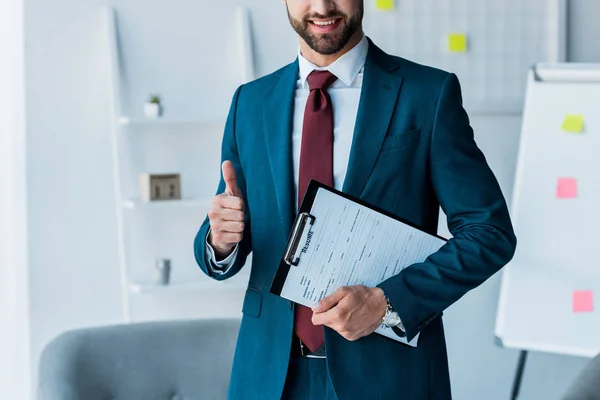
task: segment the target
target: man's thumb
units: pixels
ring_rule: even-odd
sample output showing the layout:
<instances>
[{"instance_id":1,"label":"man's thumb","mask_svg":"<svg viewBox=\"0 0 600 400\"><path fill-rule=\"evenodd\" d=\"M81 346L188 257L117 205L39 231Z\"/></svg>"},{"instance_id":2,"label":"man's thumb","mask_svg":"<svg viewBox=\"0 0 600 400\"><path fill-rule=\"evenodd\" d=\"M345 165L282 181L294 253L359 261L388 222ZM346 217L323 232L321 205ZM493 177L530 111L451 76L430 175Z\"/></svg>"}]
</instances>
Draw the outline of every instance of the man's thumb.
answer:
<instances>
[{"instance_id":1,"label":"man's thumb","mask_svg":"<svg viewBox=\"0 0 600 400\"><path fill-rule=\"evenodd\" d=\"M330 295L324 298L319 302L315 304L311 307L313 312L320 313L325 312L337 305L337 304L344 296L344 291L338 289Z\"/></svg>"},{"instance_id":2,"label":"man's thumb","mask_svg":"<svg viewBox=\"0 0 600 400\"><path fill-rule=\"evenodd\" d=\"M238 197L242 197L241 191L239 188L237 183L236 172L232 162L227 160L223 162L222 167L223 178L226 185L225 192L230 195Z\"/></svg>"}]
</instances>

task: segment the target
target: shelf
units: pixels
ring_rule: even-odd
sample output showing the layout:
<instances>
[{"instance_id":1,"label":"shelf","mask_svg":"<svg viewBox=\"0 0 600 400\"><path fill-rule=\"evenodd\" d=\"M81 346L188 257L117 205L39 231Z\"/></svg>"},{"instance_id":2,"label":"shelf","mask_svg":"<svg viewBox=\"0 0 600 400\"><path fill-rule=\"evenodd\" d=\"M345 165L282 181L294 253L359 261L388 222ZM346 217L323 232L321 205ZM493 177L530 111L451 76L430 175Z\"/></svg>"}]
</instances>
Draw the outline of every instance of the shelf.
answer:
<instances>
[{"instance_id":1,"label":"shelf","mask_svg":"<svg viewBox=\"0 0 600 400\"><path fill-rule=\"evenodd\" d=\"M123 207L127 209L159 209L176 208L199 207L209 208L213 198L185 198L181 200L161 200L148 202L137 199L132 199L123 201Z\"/></svg>"},{"instance_id":2,"label":"shelf","mask_svg":"<svg viewBox=\"0 0 600 400\"><path fill-rule=\"evenodd\" d=\"M164 297L165 305L159 310L148 309L149 303L140 307L136 304L136 313L146 314L146 318L157 313L162 319L170 310L170 296L174 297L196 293L225 291L232 294L246 290L249 275L243 275L224 282L214 281L207 277L193 276L186 282L184 276L165 286L153 282L151 277L136 276L140 281L132 282L129 276L129 263L134 263L141 254L134 252L129 255L131 243L139 244L133 238L130 243L128 224L137 222L137 217L156 217L161 219L172 214L195 212L206 213L210 207L213 197L147 202L141 200L129 181L140 163L146 165L145 150L139 144L152 149L158 146L170 146L174 140L176 145L192 148L215 145L222 135L227 122L228 115L225 110L213 113L187 113L182 109L159 118L146 118L140 103L123 108L126 77L123 73L122 49L119 34L118 13L113 7L105 6L104 19L107 36L103 47L108 65L110 116L110 134L116 218L118 255L124 321L131 322L133 317L132 298L146 295L150 297L154 294ZM237 44L234 49L237 62L235 74L236 86L256 79L251 15L249 9L237 7L231 26ZM177 159L173 171L184 169L192 159ZM169 234L183 236L186 241L190 234L177 226ZM206 185L205 176L195 176L203 180L197 184ZM179 307L173 311L173 315L181 315ZM159 156L159 165L166 161ZM204 195L201 193L188 193L192 195ZM196 155L192 155L193 161L197 161Z\"/></svg>"},{"instance_id":3,"label":"shelf","mask_svg":"<svg viewBox=\"0 0 600 400\"><path fill-rule=\"evenodd\" d=\"M224 125L225 118L221 121L217 120L177 120L165 118L153 119L148 119L142 118L138 119L126 117L120 117L118 121L120 126L130 126L149 127L172 126L183 126L206 127L222 128Z\"/></svg>"},{"instance_id":4,"label":"shelf","mask_svg":"<svg viewBox=\"0 0 600 400\"><path fill-rule=\"evenodd\" d=\"M129 291L134 294L168 293L175 293L180 292L224 289L229 290L245 290L247 286L246 280L242 280L237 277L233 280L221 281L210 280L208 279L200 281L180 282L174 282L167 285L161 285L151 282L142 282L132 283L128 285Z\"/></svg>"}]
</instances>

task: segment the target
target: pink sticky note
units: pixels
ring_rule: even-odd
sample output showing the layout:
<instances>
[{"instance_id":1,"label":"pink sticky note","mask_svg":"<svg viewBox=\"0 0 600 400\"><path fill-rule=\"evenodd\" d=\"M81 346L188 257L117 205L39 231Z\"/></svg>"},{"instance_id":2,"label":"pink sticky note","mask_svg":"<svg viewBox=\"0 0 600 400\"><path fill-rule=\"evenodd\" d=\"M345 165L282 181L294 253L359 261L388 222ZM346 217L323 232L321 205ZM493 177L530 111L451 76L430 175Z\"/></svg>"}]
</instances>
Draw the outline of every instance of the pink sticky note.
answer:
<instances>
[{"instance_id":1,"label":"pink sticky note","mask_svg":"<svg viewBox=\"0 0 600 400\"><path fill-rule=\"evenodd\" d=\"M573 291L573 312L575 313L590 312L594 312L593 301L593 291L589 290L583 291Z\"/></svg>"},{"instance_id":2,"label":"pink sticky note","mask_svg":"<svg viewBox=\"0 0 600 400\"><path fill-rule=\"evenodd\" d=\"M577 191L578 193L577 184L577 180L573 178L559 178L557 185L557 193L556 195L558 199L570 199L577 198Z\"/></svg>"}]
</instances>

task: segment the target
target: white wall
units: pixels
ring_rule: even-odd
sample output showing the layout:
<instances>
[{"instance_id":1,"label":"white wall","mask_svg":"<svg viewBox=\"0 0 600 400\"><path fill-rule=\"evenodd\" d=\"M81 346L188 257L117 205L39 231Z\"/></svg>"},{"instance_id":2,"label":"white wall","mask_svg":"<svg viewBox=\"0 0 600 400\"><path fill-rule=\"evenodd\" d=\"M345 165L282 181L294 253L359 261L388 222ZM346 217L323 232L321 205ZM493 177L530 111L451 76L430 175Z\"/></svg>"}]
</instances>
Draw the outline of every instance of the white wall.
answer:
<instances>
[{"instance_id":1,"label":"white wall","mask_svg":"<svg viewBox=\"0 0 600 400\"><path fill-rule=\"evenodd\" d=\"M24 43L23 4L21 0L0 1L0 208L0 397L13 399L30 397L29 328L28 276L25 226L26 215L25 167Z\"/></svg>"},{"instance_id":2,"label":"white wall","mask_svg":"<svg viewBox=\"0 0 600 400\"><path fill-rule=\"evenodd\" d=\"M29 234L32 371L35 379L39 357L43 346L61 331L78 327L120 322L121 304L117 264L115 208L113 195L108 128L107 60L102 53L101 14L93 2L69 1L51 2L34 0L27 2L25 12L27 47L26 81L27 107L28 230Z\"/></svg>"},{"instance_id":3,"label":"white wall","mask_svg":"<svg viewBox=\"0 0 600 400\"><path fill-rule=\"evenodd\" d=\"M59 333L73 328L122 322L122 306L117 253L116 222L109 134L108 61L106 57L106 35L102 13L105 0L61 0L57 1L29 0L26 5L27 64L26 68L28 128L27 132L31 317L31 364L35 376L40 353L45 344ZM296 50L294 37L287 27L284 8L280 3L255 5L255 1L213 2L120 0L111 3L118 9L125 70L124 82L124 108L139 117L140 106L148 94L157 90L165 97L169 116L188 119L226 115L235 87L237 69L222 60L232 51L234 27L225 22L236 5L250 5L254 16L253 25L260 40L256 42L257 69L264 74L293 58ZM164 296L146 296L140 301L147 308L153 307L162 315L168 306L180 314L183 309L200 309L205 316L239 315L242 293L194 295L185 292L166 301ZM191 234L185 244L191 255L193 238ZM204 167L217 174L218 165L211 164ZM198 227L204 218L203 212L195 217Z\"/></svg>"},{"instance_id":4,"label":"white wall","mask_svg":"<svg viewBox=\"0 0 600 400\"><path fill-rule=\"evenodd\" d=\"M600 46L597 45L597 40L600 39L600 24L598 24L597 17L600 12L600 3L596 0L571 0L569 3L569 39L568 60L572 62L592 62L596 63L600 62Z\"/></svg>"},{"instance_id":5,"label":"white wall","mask_svg":"<svg viewBox=\"0 0 600 400\"><path fill-rule=\"evenodd\" d=\"M108 64L104 52L105 39L101 12L106 0L27 0L25 28L27 40L27 145L31 326L31 368L35 372L40 352L45 344L60 332L77 327L115 323L121 321L121 305L116 238L116 227L109 134ZM232 32L228 19L234 6L243 5L251 8L255 40L256 66L259 75L264 75L292 60L296 51L296 42L280 2L241 0L226 2L177 0L166 2L135 0L116 0L111 3L118 9L125 66L125 107L134 115L149 91L159 90L169 102L170 111L181 117L199 117L225 114L235 85L235 67L222 61L231 52ZM454 396L459 399L506 399L508 395L517 355L515 351L496 348L493 342L493 327L499 284L496 277L445 313ZM480 116L473 119L479 141L508 196L512 185L520 120L518 116L492 117ZM534 354L526 373L522 399L555 399L583 364L583 360L566 357ZM205 307L207 315L238 312L239 298L207 296L187 302L185 296L177 300L177 307ZM216 171L217 165L207 165L209 169ZM198 225L205 216L197 215Z\"/></svg>"}]
</instances>

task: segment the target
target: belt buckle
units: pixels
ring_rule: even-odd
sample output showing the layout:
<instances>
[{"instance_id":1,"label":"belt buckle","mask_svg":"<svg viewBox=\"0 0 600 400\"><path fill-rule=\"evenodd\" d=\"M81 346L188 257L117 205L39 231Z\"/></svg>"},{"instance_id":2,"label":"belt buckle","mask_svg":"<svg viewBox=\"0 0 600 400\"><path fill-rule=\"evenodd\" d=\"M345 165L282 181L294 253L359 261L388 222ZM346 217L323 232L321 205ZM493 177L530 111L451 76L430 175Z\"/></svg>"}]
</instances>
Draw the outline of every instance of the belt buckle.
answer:
<instances>
[{"instance_id":1,"label":"belt buckle","mask_svg":"<svg viewBox=\"0 0 600 400\"><path fill-rule=\"evenodd\" d=\"M308 350L305 350L305 347L301 339L298 339L300 344L300 350L301 356L308 358L319 359L324 359L327 357L324 355L316 355L308 353Z\"/></svg>"}]
</instances>

